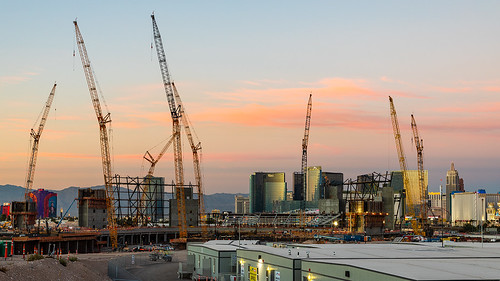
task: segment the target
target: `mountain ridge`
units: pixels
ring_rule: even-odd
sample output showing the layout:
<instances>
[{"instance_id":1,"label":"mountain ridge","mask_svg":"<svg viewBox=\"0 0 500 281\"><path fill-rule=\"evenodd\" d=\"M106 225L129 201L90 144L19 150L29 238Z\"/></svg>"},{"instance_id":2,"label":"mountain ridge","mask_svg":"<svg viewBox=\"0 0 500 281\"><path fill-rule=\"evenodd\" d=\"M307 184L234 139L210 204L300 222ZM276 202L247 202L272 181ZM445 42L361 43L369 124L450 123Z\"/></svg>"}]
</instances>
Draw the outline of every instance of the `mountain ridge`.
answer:
<instances>
[{"instance_id":1,"label":"mountain ridge","mask_svg":"<svg viewBox=\"0 0 500 281\"><path fill-rule=\"evenodd\" d=\"M214 209L218 209L222 212L225 211L234 212L234 196L239 195L248 196L248 194L240 193L216 193L212 194L204 195L205 212L209 212ZM58 215L61 208L62 208L64 213L78 195L78 190L81 188L88 188L90 187L83 187L72 186L59 190L45 188L45 190L57 193L57 199ZM9 184L0 185L0 204L7 203L14 201L20 201L24 200L25 187ZM77 216L78 213L77 204L73 204L68 213L73 216ZM103 189L105 186L92 186L89 188Z\"/></svg>"}]
</instances>

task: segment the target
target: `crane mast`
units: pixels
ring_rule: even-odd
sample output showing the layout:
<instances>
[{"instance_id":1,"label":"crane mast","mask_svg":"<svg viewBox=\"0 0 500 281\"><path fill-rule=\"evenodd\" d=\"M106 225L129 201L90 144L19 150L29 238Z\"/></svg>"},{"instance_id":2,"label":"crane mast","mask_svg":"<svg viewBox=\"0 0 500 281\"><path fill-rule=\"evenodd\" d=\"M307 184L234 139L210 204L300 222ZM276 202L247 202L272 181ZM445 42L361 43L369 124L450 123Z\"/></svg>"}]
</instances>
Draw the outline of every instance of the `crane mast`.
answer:
<instances>
[{"instance_id":1,"label":"crane mast","mask_svg":"<svg viewBox=\"0 0 500 281\"><path fill-rule=\"evenodd\" d=\"M307 151L309 135L312 106L312 94L310 94L308 102L307 109L305 125L304 137L302 140L302 155L301 170L303 177L303 188L304 200L307 200Z\"/></svg>"},{"instance_id":2,"label":"crane mast","mask_svg":"<svg viewBox=\"0 0 500 281\"><path fill-rule=\"evenodd\" d=\"M188 116L184 110L184 105L183 107L182 101L175 85L173 82L174 96L176 101L179 106L182 118L181 118L187 137L189 143L192 151L193 157L193 163L196 185L198 189L199 220L202 228L202 237L207 237L208 232L206 224L202 222L202 218L205 213L204 202L204 194L203 190L201 173L200 162L200 153L202 149L200 142L195 143L191 129L191 125L189 121Z\"/></svg>"},{"instance_id":3,"label":"crane mast","mask_svg":"<svg viewBox=\"0 0 500 281\"><path fill-rule=\"evenodd\" d=\"M31 191L33 185L35 169L37 158L39 144L40 138L44 128L50 109L54 97L57 84L54 84L44 107L43 111L37 131L32 129L30 134L33 139L33 143L31 148L31 152L25 186L25 200L28 201L29 199L29 194Z\"/></svg>"},{"instance_id":4,"label":"crane mast","mask_svg":"<svg viewBox=\"0 0 500 281\"><path fill-rule=\"evenodd\" d=\"M427 194L425 184L424 176L423 155L423 139L420 138L418 131L417 124L412 113L411 118L411 125L413 133L414 141L416 147L417 155L418 171L418 175L420 202L420 216L422 223L426 224L425 223L427 216L427 207L426 200Z\"/></svg>"},{"instance_id":5,"label":"crane mast","mask_svg":"<svg viewBox=\"0 0 500 281\"><path fill-rule=\"evenodd\" d=\"M154 15L154 14L151 15L152 21L155 45L164 86L165 91L173 123L173 127L172 127L174 139L173 143L174 147L174 162L175 176L177 207L179 227L180 238L187 238L187 227L185 203L184 190L184 174L182 155L182 147L180 129L181 109L175 103L173 83L169 72L161 37Z\"/></svg>"},{"instance_id":6,"label":"crane mast","mask_svg":"<svg viewBox=\"0 0 500 281\"><path fill-rule=\"evenodd\" d=\"M109 141L108 130L108 123L111 123L110 112L103 116L103 115L92 68L83 39L78 26L77 21L73 21L75 28L76 38L79 52L88 87L100 130L100 137L101 155L104 179L106 195L107 219L111 244L113 248L117 248L118 244L117 237L116 221L115 212L113 204L114 200L114 196L112 186L112 180L111 161Z\"/></svg>"},{"instance_id":7,"label":"crane mast","mask_svg":"<svg viewBox=\"0 0 500 281\"><path fill-rule=\"evenodd\" d=\"M389 96L391 117L393 127L393 131L395 139L399 162L403 175L404 189L406 193L406 204L408 207L407 214L412 217L411 222L415 234L422 234L421 227L417 220L415 218L415 201L413 192L410 189L410 184L405 155L403 148L397 115L393 101L392 97Z\"/></svg>"}]
</instances>

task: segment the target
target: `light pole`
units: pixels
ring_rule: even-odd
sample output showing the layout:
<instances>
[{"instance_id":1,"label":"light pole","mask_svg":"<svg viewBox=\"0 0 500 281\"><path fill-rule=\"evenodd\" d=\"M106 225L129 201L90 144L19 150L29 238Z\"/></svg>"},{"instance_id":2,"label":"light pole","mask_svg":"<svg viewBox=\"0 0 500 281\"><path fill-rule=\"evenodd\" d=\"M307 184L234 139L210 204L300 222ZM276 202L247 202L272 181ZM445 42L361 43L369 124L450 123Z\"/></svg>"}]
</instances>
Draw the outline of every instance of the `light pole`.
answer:
<instances>
[{"instance_id":1,"label":"light pole","mask_svg":"<svg viewBox=\"0 0 500 281\"><path fill-rule=\"evenodd\" d=\"M483 230L483 215L485 210L484 203L484 199L486 198L481 198L481 245L483 249L483 239L484 241L483 237L484 235Z\"/></svg>"},{"instance_id":2,"label":"light pole","mask_svg":"<svg viewBox=\"0 0 500 281\"><path fill-rule=\"evenodd\" d=\"M442 185L440 185L440 192L439 196L440 196L441 213L441 219L442 223L441 228L441 245L443 249L444 247L444 213L443 202L442 189Z\"/></svg>"}]
</instances>

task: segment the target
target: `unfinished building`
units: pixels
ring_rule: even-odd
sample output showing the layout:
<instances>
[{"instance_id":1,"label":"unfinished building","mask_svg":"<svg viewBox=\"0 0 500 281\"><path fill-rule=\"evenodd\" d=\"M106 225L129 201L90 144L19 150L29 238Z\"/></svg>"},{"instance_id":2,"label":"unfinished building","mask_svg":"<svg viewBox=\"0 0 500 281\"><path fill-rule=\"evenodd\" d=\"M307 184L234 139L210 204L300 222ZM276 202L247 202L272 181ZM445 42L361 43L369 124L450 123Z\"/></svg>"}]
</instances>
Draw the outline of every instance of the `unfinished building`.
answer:
<instances>
[{"instance_id":1,"label":"unfinished building","mask_svg":"<svg viewBox=\"0 0 500 281\"><path fill-rule=\"evenodd\" d=\"M13 227L22 230L26 229L30 229L34 226L37 214L36 203L32 201L22 201L18 202L12 202L11 209L12 221Z\"/></svg>"},{"instance_id":2,"label":"unfinished building","mask_svg":"<svg viewBox=\"0 0 500 281\"><path fill-rule=\"evenodd\" d=\"M86 188L78 190L78 202L79 224L80 227L86 227L90 228L99 229L106 228L107 224L107 218L106 197L104 189L96 189Z\"/></svg>"},{"instance_id":3,"label":"unfinished building","mask_svg":"<svg viewBox=\"0 0 500 281\"><path fill-rule=\"evenodd\" d=\"M198 203L198 199L193 197L193 187L185 187L184 190L185 199L186 221L188 227L193 226L198 226L199 210ZM170 226L178 226L179 222L178 218L177 203L177 199L169 199L169 206L170 206L169 210Z\"/></svg>"}]
</instances>

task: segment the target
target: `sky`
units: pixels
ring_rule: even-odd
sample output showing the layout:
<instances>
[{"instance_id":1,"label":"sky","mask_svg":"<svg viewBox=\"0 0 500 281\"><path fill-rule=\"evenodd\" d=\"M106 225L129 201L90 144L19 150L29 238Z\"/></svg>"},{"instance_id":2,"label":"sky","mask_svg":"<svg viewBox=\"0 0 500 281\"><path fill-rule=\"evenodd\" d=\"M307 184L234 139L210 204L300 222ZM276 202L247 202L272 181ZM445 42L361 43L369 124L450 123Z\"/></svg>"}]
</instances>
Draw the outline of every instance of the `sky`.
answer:
<instances>
[{"instance_id":1,"label":"sky","mask_svg":"<svg viewBox=\"0 0 500 281\"><path fill-rule=\"evenodd\" d=\"M308 166L322 166L323 171L344 173L344 179L367 173L400 170L390 117L388 95L393 97L399 119L404 149L409 169L417 169L416 150L412 141L410 115L414 114L424 146L424 168L429 171L429 191L437 191L446 179L446 172L453 161L468 191L484 189L491 193L500 192L500 149L500 51L500 1L261 1L0 1L0 183L24 186L30 149L30 134L55 82L57 87L50 114L41 137L34 181L34 188L62 189L69 186L94 186L103 184L98 127L77 49L73 21L77 20L104 99L112 118L113 174L144 177L149 167L142 157L147 150L156 155L172 133L171 119L152 38L151 14L153 10L161 33L170 71L202 147L202 169L205 194L248 192L249 176L255 172L285 172L290 191L293 173L301 168L302 141L308 97L312 92L313 102L308 152ZM171 149L157 165L155 175L174 180L173 157ZM190 147L184 138L183 146L186 182L194 181Z\"/></svg>"}]
</instances>

